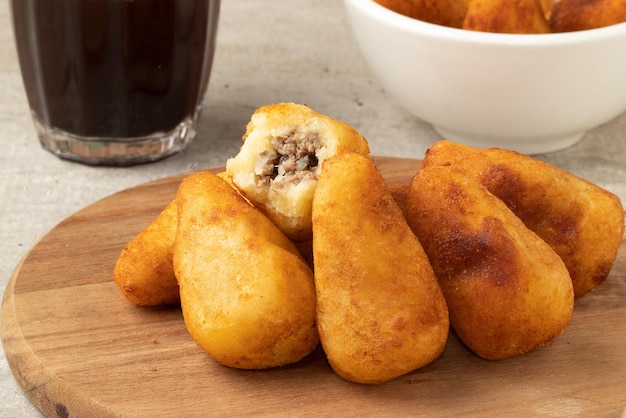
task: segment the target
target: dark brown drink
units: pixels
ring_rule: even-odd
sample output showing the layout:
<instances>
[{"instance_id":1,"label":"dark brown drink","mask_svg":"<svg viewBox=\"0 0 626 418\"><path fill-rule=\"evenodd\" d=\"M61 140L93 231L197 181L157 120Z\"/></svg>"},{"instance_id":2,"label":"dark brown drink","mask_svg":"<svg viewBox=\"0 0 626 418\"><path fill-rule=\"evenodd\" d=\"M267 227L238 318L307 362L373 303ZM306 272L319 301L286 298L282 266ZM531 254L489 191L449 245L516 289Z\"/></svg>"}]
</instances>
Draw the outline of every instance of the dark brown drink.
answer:
<instances>
[{"instance_id":1,"label":"dark brown drink","mask_svg":"<svg viewBox=\"0 0 626 418\"><path fill-rule=\"evenodd\" d=\"M177 141L179 136L187 134L199 112L211 68L219 10L219 0L11 0L14 30L23 79L30 107L41 137L62 134L80 142L74 146L95 149L90 139L99 144L107 141L128 142L139 141L134 148L145 154L145 139L159 133L175 133L164 142ZM49 144L49 138L42 138L42 144L49 149L59 145ZM107 160L105 155L102 161L86 161L93 163L121 163ZM74 158L70 155L61 155L62 150L50 149L62 157ZM172 153L166 150L150 161ZM163 150L154 150L146 152L160 154ZM160 140L160 147L169 145Z\"/></svg>"}]
</instances>

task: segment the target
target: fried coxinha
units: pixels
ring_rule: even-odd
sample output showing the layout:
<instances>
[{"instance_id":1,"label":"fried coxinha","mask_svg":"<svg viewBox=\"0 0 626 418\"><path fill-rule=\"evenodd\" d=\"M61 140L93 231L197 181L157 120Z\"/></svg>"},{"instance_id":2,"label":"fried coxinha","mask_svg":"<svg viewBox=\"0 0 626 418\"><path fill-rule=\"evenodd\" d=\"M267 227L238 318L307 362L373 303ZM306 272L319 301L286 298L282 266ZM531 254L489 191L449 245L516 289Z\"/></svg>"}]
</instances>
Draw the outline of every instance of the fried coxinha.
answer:
<instances>
[{"instance_id":1,"label":"fried coxinha","mask_svg":"<svg viewBox=\"0 0 626 418\"><path fill-rule=\"evenodd\" d=\"M317 347L319 341L315 321L315 292L312 272L291 241L260 211L253 206L225 180L210 172L192 174L185 178L179 187L176 199L178 206L178 225L173 254L173 266L180 288L181 307L187 329L198 345L217 361L226 366L247 369L262 369L294 363L307 355Z\"/></svg>"},{"instance_id":2,"label":"fried coxinha","mask_svg":"<svg viewBox=\"0 0 626 418\"><path fill-rule=\"evenodd\" d=\"M425 252L407 222L373 161L368 157L355 153L342 153L325 161L313 201L313 250L317 299L317 321L321 342L330 364L337 374L348 381L371 384L379 384L429 364L441 354L446 344L449 328L448 309L434 273Z\"/></svg>"},{"instance_id":3,"label":"fried coxinha","mask_svg":"<svg viewBox=\"0 0 626 418\"><path fill-rule=\"evenodd\" d=\"M369 147L366 139L350 125L322 114L305 105L292 103L278 103L258 108L252 115L243 138L243 144L239 153L227 161L227 171L219 175L229 181L272 220L289 238L301 245L309 245L312 231L311 212L313 192L324 160L343 151L354 151L368 156ZM178 286L172 267L172 252L176 229L176 204L170 204L155 220L128 243L117 260L114 272L115 280L124 295L135 304L142 306L156 306L178 302Z\"/></svg>"},{"instance_id":4,"label":"fried coxinha","mask_svg":"<svg viewBox=\"0 0 626 418\"><path fill-rule=\"evenodd\" d=\"M422 244L436 274L449 308L451 324L459 337L474 353L486 359L497 360L524 354L552 341L564 330L572 315L574 303L574 295L572 283L563 261L549 245L533 232L499 199L482 186L452 166L434 166L420 170L411 183L407 198L407 220Z\"/></svg>"},{"instance_id":5,"label":"fried coxinha","mask_svg":"<svg viewBox=\"0 0 626 418\"><path fill-rule=\"evenodd\" d=\"M244 142L239 153L226 162L226 172L240 191L257 206L294 241L306 241L312 237L311 211L313 195L323 162L334 155L349 151L369 155L369 147L366 139L350 125L319 113L306 106L292 103L279 103L258 108L252 116L243 138Z\"/></svg>"},{"instance_id":6,"label":"fried coxinha","mask_svg":"<svg viewBox=\"0 0 626 418\"><path fill-rule=\"evenodd\" d=\"M557 167L530 156L498 148L480 149L448 141L439 141L429 148L423 161L423 167L442 166L453 166L479 183L501 200L532 230L550 245L563 260L571 276L576 297L583 296L606 279L615 260L624 232L624 210L618 197L604 189Z\"/></svg>"}]
</instances>

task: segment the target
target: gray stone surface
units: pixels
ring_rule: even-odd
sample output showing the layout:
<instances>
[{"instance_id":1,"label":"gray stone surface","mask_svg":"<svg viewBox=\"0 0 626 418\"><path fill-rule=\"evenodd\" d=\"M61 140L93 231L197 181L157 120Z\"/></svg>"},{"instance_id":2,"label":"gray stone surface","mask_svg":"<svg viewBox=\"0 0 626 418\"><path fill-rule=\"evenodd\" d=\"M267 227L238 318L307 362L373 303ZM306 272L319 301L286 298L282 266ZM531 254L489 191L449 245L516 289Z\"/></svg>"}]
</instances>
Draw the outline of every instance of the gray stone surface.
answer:
<instances>
[{"instance_id":1,"label":"gray stone surface","mask_svg":"<svg viewBox=\"0 0 626 418\"><path fill-rule=\"evenodd\" d=\"M348 27L340 0L296 0L273 2L254 0L224 0L214 68L197 139L185 152L161 162L129 168L95 168L60 160L40 148L30 118L19 72L7 0L0 0L0 255L0 291L4 289L15 266L40 237L62 220L81 208L112 193L154 179L209 166L220 165L237 153L245 126L253 110L261 105L282 101L304 102L317 110L352 124L368 138L374 155L421 158L429 145L439 137L428 125L417 120L396 105L376 82L366 68ZM581 142L566 150L539 157L599 184L626 199L626 113L616 119L588 133ZM41 416L14 380L3 352L0 356L0 417L36 417Z\"/></svg>"}]
</instances>

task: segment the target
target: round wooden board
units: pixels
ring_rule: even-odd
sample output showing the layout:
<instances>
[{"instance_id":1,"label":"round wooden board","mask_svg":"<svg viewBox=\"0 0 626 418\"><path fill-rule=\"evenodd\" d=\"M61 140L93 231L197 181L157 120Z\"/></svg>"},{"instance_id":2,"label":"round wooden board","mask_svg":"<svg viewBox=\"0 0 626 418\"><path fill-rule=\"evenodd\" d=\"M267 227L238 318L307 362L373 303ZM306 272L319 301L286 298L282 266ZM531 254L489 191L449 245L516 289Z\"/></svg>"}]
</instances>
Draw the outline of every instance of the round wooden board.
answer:
<instances>
[{"instance_id":1,"label":"round wooden board","mask_svg":"<svg viewBox=\"0 0 626 418\"><path fill-rule=\"evenodd\" d=\"M117 193L87 207L60 223L39 241L16 268L3 297L0 329L7 360L24 391L47 416L107 417L112 416L182 416L189 417L262 415L307 416L400 416L404 415L549 416L621 416L626 406L626 255L624 241L609 279L601 286L576 302L575 314L565 332L550 346L510 360L493 362L480 359L464 348L452 334L442 356L426 367L379 386L356 385L339 379L328 366L321 349L293 366L263 371L247 371L224 368L213 361L188 337L179 308L149 309L135 307L121 296L112 278L113 265L123 246L155 217L174 196L182 175L159 180ZM375 159L389 183L408 183L420 165L419 160L380 158Z\"/></svg>"}]
</instances>

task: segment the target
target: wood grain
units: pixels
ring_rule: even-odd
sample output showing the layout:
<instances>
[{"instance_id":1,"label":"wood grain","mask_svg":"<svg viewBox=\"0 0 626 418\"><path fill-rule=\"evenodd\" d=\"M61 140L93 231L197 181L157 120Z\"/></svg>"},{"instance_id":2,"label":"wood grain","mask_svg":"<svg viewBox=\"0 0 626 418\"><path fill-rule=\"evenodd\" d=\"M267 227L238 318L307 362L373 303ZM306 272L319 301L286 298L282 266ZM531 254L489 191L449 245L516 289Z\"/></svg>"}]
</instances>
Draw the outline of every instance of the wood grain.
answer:
<instances>
[{"instance_id":1,"label":"wood grain","mask_svg":"<svg viewBox=\"0 0 626 418\"><path fill-rule=\"evenodd\" d=\"M182 175L155 181L112 195L77 212L50 231L29 252L15 270L3 297L0 330L7 359L24 392L48 416L108 417L119 416L303 416L393 416L408 415L485 416L620 416L626 407L626 249L623 241L614 267L606 283L576 302L574 317L564 333L552 345L514 359L492 362L480 359L467 351L452 334L442 356L426 367L382 385L374 387L347 383L332 373L320 349L296 365L267 371L245 371L224 368L211 360L187 335L179 308L157 309L137 308L122 297L112 280L112 269L117 256L127 241L149 223L174 196ZM407 183L420 166L418 160L377 158L377 162L389 183Z\"/></svg>"}]
</instances>

